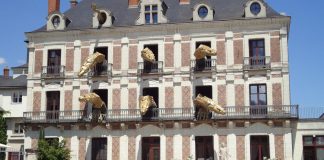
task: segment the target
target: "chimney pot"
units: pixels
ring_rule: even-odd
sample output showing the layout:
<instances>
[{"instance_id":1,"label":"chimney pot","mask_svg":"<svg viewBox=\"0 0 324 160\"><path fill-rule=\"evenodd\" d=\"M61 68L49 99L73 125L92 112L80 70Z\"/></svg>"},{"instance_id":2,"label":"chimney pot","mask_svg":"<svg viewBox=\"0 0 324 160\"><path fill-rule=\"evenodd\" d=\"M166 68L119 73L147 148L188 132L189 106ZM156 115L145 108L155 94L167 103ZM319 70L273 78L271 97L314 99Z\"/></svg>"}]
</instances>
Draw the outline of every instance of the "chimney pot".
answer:
<instances>
[{"instance_id":1,"label":"chimney pot","mask_svg":"<svg viewBox=\"0 0 324 160\"><path fill-rule=\"evenodd\" d=\"M3 74L4 78L9 78L9 71L10 71L7 65L3 70Z\"/></svg>"},{"instance_id":2,"label":"chimney pot","mask_svg":"<svg viewBox=\"0 0 324 160\"><path fill-rule=\"evenodd\" d=\"M77 0L70 0L70 8L72 8L77 7L75 6L79 3L78 2Z\"/></svg>"},{"instance_id":3,"label":"chimney pot","mask_svg":"<svg viewBox=\"0 0 324 160\"><path fill-rule=\"evenodd\" d=\"M190 0L179 0L179 3L182 4L190 4Z\"/></svg>"},{"instance_id":4,"label":"chimney pot","mask_svg":"<svg viewBox=\"0 0 324 160\"><path fill-rule=\"evenodd\" d=\"M60 11L60 0L48 0L48 15L49 15L54 12L56 11Z\"/></svg>"},{"instance_id":5,"label":"chimney pot","mask_svg":"<svg viewBox=\"0 0 324 160\"><path fill-rule=\"evenodd\" d=\"M129 7L133 8L132 7L134 8L138 6L139 0L128 0Z\"/></svg>"}]
</instances>

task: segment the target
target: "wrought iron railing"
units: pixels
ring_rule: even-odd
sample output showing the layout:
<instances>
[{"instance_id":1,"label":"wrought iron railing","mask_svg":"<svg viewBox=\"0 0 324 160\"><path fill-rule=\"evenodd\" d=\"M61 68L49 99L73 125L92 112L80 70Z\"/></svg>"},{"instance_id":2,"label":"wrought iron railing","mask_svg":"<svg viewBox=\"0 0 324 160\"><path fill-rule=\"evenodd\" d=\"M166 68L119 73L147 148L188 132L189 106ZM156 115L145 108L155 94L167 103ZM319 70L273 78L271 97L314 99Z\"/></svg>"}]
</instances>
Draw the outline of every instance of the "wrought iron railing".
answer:
<instances>
[{"instance_id":1,"label":"wrought iron railing","mask_svg":"<svg viewBox=\"0 0 324 160\"><path fill-rule=\"evenodd\" d=\"M163 72L163 62L161 61L156 61L152 63L150 62L146 62L146 61L144 62L138 62L138 74L162 74Z\"/></svg>"},{"instance_id":2,"label":"wrought iron railing","mask_svg":"<svg viewBox=\"0 0 324 160\"><path fill-rule=\"evenodd\" d=\"M268 56L256 56L252 57L245 57L244 60L244 69L247 70L253 70L266 69L270 69L270 57Z\"/></svg>"},{"instance_id":3,"label":"wrought iron railing","mask_svg":"<svg viewBox=\"0 0 324 160\"><path fill-rule=\"evenodd\" d=\"M216 69L216 59L202 59L198 60L191 60L191 71L195 72L196 70L196 72L203 71L215 71Z\"/></svg>"},{"instance_id":4,"label":"wrought iron railing","mask_svg":"<svg viewBox=\"0 0 324 160\"><path fill-rule=\"evenodd\" d=\"M103 63L98 64L89 72L89 76L93 77L96 76L111 76L112 74L112 64L107 62L108 61L104 61Z\"/></svg>"},{"instance_id":5,"label":"wrought iron railing","mask_svg":"<svg viewBox=\"0 0 324 160\"><path fill-rule=\"evenodd\" d=\"M65 76L65 66L60 65L58 66L43 66L42 69L42 78L61 78Z\"/></svg>"},{"instance_id":6,"label":"wrought iron railing","mask_svg":"<svg viewBox=\"0 0 324 160\"><path fill-rule=\"evenodd\" d=\"M299 107L299 118L302 119L323 119L324 121L324 107Z\"/></svg>"},{"instance_id":7,"label":"wrought iron railing","mask_svg":"<svg viewBox=\"0 0 324 160\"><path fill-rule=\"evenodd\" d=\"M198 111L193 108L155 108L149 109L145 115L141 115L139 109L119 109L107 110L107 113L102 113L94 112L88 113L85 111L52 111L30 112L24 112L25 122L36 123L80 122L119 122L142 121L161 121L184 120L188 121L197 120L214 120L257 119L280 119L298 118L298 105L285 105L283 106L243 106L225 107L226 115L221 115L210 112L211 113L198 113Z\"/></svg>"}]
</instances>

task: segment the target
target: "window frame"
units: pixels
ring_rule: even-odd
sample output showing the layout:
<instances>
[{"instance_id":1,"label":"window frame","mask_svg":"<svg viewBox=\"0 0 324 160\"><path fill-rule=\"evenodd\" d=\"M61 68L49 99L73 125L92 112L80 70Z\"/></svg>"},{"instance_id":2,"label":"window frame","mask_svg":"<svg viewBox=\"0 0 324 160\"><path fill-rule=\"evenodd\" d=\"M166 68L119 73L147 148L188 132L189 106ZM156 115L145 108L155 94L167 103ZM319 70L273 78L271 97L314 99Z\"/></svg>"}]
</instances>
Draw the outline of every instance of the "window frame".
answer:
<instances>
[{"instance_id":1,"label":"window frame","mask_svg":"<svg viewBox=\"0 0 324 160\"><path fill-rule=\"evenodd\" d=\"M24 134L24 131L22 125L18 123L16 123L15 122L14 127L13 133L16 134Z\"/></svg>"},{"instance_id":2,"label":"window frame","mask_svg":"<svg viewBox=\"0 0 324 160\"><path fill-rule=\"evenodd\" d=\"M324 147L324 143L322 144L317 144L316 138L317 139L319 137L324 137L324 135L303 135L302 139L303 147L303 157L305 160L309 160L305 158L305 148L311 149L314 157L312 157L317 159L315 159L314 160L318 159L317 158L317 153L317 149L323 149ZM310 136L312 139L312 144L310 145L306 144L308 145L305 145L305 138L309 138Z\"/></svg>"},{"instance_id":3,"label":"window frame","mask_svg":"<svg viewBox=\"0 0 324 160\"><path fill-rule=\"evenodd\" d=\"M14 91L12 94L11 99L11 103L14 104L21 104L22 102L22 98L23 94L22 91Z\"/></svg>"},{"instance_id":4,"label":"window frame","mask_svg":"<svg viewBox=\"0 0 324 160\"><path fill-rule=\"evenodd\" d=\"M158 4L146 4L148 5L144 5L144 23L147 24L157 24L159 23L158 19L159 21L159 16L158 12L159 8ZM149 19L147 21L146 16L149 15ZM155 20L154 15L156 15L156 19ZM147 11L147 7L149 8ZM156 8L156 9L153 8L157 7Z\"/></svg>"},{"instance_id":5,"label":"window frame","mask_svg":"<svg viewBox=\"0 0 324 160\"><path fill-rule=\"evenodd\" d=\"M259 84L250 84L249 87L249 102L250 106L255 106L264 105L268 105L268 100L267 95L268 97L267 88L267 84L263 83ZM252 94L254 95L255 94L257 95L257 104L252 105L251 100ZM265 94L265 104L260 104L260 94ZM259 88L260 86L264 86L265 87L265 91L264 93L260 93L259 90ZM252 88L252 86L256 86L257 88L257 93L253 93L252 92L251 86Z\"/></svg>"}]
</instances>

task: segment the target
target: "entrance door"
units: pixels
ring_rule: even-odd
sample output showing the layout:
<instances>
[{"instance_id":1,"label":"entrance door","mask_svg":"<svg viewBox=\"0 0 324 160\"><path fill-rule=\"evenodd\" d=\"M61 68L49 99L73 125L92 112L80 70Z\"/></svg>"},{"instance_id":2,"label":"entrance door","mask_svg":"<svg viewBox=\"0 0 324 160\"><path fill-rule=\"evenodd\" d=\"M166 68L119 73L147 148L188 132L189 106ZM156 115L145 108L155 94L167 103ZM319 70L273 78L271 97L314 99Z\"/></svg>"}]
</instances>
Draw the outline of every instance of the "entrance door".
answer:
<instances>
[{"instance_id":1,"label":"entrance door","mask_svg":"<svg viewBox=\"0 0 324 160\"><path fill-rule=\"evenodd\" d=\"M90 159L95 160L107 160L107 138L92 138L92 158Z\"/></svg>"},{"instance_id":2,"label":"entrance door","mask_svg":"<svg viewBox=\"0 0 324 160\"><path fill-rule=\"evenodd\" d=\"M60 102L60 92L58 91L49 91L51 92L46 92L47 106L47 110L46 119L50 120L53 119L57 119L59 118Z\"/></svg>"},{"instance_id":3,"label":"entrance door","mask_svg":"<svg viewBox=\"0 0 324 160\"><path fill-rule=\"evenodd\" d=\"M196 150L196 158L200 160L213 160L214 158L213 140L213 137L211 136L197 136L196 138L195 136Z\"/></svg>"},{"instance_id":4,"label":"entrance door","mask_svg":"<svg viewBox=\"0 0 324 160\"><path fill-rule=\"evenodd\" d=\"M142 160L160 160L160 138L158 137L143 137L142 140Z\"/></svg>"},{"instance_id":5,"label":"entrance door","mask_svg":"<svg viewBox=\"0 0 324 160\"><path fill-rule=\"evenodd\" d=\"M251 159L252 160L263 160L264 157L270 158L269 141L269 136L251 136L250 143L251 153L250 151Z\"/></svg>"}]
</instances>

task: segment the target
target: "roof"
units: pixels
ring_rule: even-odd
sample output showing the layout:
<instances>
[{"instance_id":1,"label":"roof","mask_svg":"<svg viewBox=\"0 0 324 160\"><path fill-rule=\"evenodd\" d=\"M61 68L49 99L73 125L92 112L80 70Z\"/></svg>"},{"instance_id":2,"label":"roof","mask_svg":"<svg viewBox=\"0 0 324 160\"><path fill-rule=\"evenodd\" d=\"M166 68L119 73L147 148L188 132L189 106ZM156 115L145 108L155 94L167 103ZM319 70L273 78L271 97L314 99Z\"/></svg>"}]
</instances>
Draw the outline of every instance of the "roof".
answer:
<instances>
[{"instance_id":1,"label":"roof","mask_svg":"<svg viewBox=\"0 0 324 160\"><path fill-rule=\"evenodd\" d=\"M128 0L83 0L75 7L70 9L63 14L71 21L66 28L66 30L72 30L81 29L92 28L92 18L93 12L91 8L91 3L96 3L98 9L103 8L107 10L111 11L115 19L113 25L114 26L134 26L136 21L139 16L139 8L128 8ZM165 15L168 19L168 23L175 23L192 22L192 12L194 7L199 4L206 4L214 10L214 21L228 20L237 19L246 19L243 17L244 13L244 5L250 0L191 0L190 4L179 4L179 0L162 0L166 5L168 7ZM267 17L277 17L282 16L274 10L265 2L267 9ZM37 32L46 31L46 25L38 29L32 32Z\"/></svg>"},{"instance_id":2,"label":"roof","mask_svg":"<svg viewBox=\"0 0 324 160\"><path fill-rule=\"evenodd\" d=\"M19 66L13 67L12 68L12 69L19 68L28 68L28 64L24 64Z\"/></svg>"},{"instance_id":3,"label":"roof","mask_svg":"<svg viewBox=\"0 0 324 160\"><path fill-rule=\"evenodd\" d=\"M14 79L11 75L9 78L5 78L5 77L1 75L0 78L0 88L9 88L7 89L14 88L26 88L27 86L27 76L25 75L21 75L15 78Z\"/></svg>"}]
</instances>

